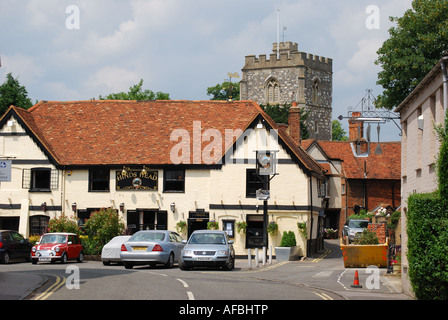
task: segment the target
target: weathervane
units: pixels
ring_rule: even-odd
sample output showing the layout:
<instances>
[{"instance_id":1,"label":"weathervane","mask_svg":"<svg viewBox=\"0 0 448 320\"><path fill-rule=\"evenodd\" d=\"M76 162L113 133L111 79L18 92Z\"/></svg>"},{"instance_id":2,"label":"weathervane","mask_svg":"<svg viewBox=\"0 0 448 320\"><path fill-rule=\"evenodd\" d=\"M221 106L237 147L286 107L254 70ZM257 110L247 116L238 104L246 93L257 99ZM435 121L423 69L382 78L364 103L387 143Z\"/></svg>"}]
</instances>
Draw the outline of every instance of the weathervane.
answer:
<instances>
[{"instance_id":1,"label":"weathervane","mask_svg":"<svg viewBox=\"0 0 448 320\"><path fill-rule=\"evenodd\" d=\"M231 73L229 71L228 76L230 80L229 83L230 81L229 90L229 96L228 100L229 102L233 101L232 92L232 78L239 78L239 74L237 72Z\"/></svg>"}]
</instances>

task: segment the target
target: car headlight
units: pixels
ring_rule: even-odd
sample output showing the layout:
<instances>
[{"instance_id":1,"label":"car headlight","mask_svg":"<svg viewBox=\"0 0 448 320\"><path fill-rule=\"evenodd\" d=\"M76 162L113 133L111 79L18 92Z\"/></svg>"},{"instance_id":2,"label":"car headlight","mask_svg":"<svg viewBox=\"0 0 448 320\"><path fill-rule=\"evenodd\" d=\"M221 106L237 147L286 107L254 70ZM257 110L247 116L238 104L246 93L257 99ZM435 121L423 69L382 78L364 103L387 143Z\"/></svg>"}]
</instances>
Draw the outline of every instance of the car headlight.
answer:
<instances>
[{"instance_id":1,"label":"car headlight","mask_svg":"<svg viewBox=\"0 0 448 320\"><path fill-rule=\"evenodd\" d=\"M57 252L61 251L60 250L60 247L56 247L55 250Z\"/></svg>"},{"instance_id":2,"label":"car headlight","mask_svg":"<svg viewBox=\"0 0 448 320\"><path fill-rule=\"evenodd\" d=\"M183 253L183 255L189 256L192 255L192 250L184 250Z\"/></svg>"},{"instance_id":3,"label":"car headlight","mask_svg":"<svg viewBox=\"0 0 448 320\"><path fill-rule=\"evenodd\" d=\"M218 253L218 255L227 255L228 254L228 250L220 250L216 253Z\"/></svg>"},{"instance_id":4,"label":"car headlight","mask_svg":"<svg viewBox=\"0 0 448 320\"><path fill-rule=\"evenodd\" d=\"M32 247L32 252L36 252L37 251L36 247Z\"/></svg>"}]
</instances>

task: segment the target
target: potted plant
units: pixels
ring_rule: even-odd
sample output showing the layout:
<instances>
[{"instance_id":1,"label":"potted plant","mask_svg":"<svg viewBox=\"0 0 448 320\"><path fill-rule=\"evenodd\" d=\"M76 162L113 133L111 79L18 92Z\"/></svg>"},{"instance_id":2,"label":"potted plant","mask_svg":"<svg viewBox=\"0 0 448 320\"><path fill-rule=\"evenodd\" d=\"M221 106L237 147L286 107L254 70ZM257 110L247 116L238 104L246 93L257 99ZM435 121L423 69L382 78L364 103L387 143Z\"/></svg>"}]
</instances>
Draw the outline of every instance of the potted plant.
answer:
<instances>
[{"instance_id":1,"label":"potted plant","mask_svg":"<svg viewBox=\"0 0 448 320\"><path fill-rule=\"evenodd\" d=\"M271 221L268 225L267 228L267 232L272 235L275 235L278 231L278 225L275 221Z\"/></svg>"},{"instance_id":2,"label":"potted plant","mask_svg":"<svg viewBox=\"0 0 448 320\"><path fill-rule=\"evenodd\" d=\"M207 229L212 230L218 230L219 226L218 222L214 220L212 220L208 222L207 225Z\"/></svg>"},{"instance_id":3,"label":"potted plant","mask_svg":"<svg viewBox=\"0 0 448 320\"><path fill-rule=\"evenodd\" d=\"M247 224L247 222L243 221L236 223L237 227L237 232L241 234L246 234Z\"/></svg>"},{"instance_id":4,"label":"potted plant","mask_svg":"<svg viewBox=\"0 0 448 320\"><path fill-rule=\"evenodd\" d=\"M176 225L176 229L178 233L185 233L183 232L187 229L187 225L186 221L180 220L182 221L179 221Z\"/></svg>"},{"instance_id":5,"label":"potted plant","mask_svg":"<svg viewBox=\"0 0 448 320\"><path fill-rule=\"evenodd\" d=\"M287 231L289 232L284 231L282 237L280 245L280 247L275 247L276 259L278 261L292 261L297 259L298 257L298 249L296 245L296 239L295 235L293 231Z\"/></svg>"}]
</instances>

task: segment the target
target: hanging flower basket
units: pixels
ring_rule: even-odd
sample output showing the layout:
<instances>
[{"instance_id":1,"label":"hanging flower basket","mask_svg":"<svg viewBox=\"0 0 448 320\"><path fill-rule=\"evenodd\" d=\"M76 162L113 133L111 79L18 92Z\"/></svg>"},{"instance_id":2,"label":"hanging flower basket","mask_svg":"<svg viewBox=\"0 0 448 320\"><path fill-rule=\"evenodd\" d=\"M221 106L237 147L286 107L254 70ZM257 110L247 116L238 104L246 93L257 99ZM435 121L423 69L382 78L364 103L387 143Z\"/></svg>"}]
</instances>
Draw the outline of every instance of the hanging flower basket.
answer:
<instances>
[{"instance_id":1,"label":"hanging flower basket","mask_svg":"<svg viewBox=\"0 0 448 320\"><path fill-rule=\"evenodd\" d=\"M219 223L213 220L211 222L210 220L207 224L207 229L212 230L218 230L219 226Z\"/></svg>"}]
</instances>

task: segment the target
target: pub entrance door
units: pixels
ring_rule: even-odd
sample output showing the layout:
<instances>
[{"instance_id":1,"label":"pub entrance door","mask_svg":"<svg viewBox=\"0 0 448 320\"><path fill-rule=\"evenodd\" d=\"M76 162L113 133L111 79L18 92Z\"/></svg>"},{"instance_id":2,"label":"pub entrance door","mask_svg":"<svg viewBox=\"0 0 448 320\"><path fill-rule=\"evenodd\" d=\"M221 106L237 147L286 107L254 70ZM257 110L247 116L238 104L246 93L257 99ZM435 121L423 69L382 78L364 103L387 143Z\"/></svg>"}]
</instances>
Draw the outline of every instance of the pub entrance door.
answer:
<instances>
[{"instance_id":1,"label":"pub entrance door","mask_svg":"<svg viewBox=\"0 0 448 320\"><path fill-rule=\"evenodd\" d=\"M207 224L209 221L209 213L204 211L191 211L190 213L189 211L188 228L188 239L193 232L193 231L207 229Z\"/></svg>"},{"instance_id":2,"label":"pub entrance door","mask_svg":"<svg viewBox=\"0 0 448 320\"><path fill-rule=\"evenodd\" d=\"M127 215L127 224L129 229L132 229L131 233L141 230L167 230L167 211L160 211L156 209L139 209L135 210L128 210Z\"/></svg>"}]
</instances>

